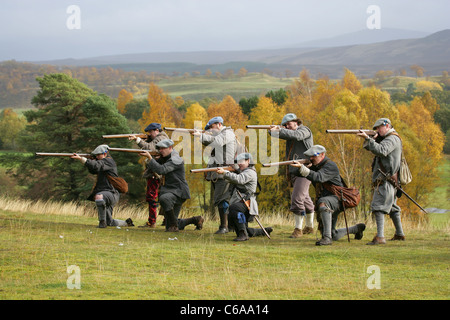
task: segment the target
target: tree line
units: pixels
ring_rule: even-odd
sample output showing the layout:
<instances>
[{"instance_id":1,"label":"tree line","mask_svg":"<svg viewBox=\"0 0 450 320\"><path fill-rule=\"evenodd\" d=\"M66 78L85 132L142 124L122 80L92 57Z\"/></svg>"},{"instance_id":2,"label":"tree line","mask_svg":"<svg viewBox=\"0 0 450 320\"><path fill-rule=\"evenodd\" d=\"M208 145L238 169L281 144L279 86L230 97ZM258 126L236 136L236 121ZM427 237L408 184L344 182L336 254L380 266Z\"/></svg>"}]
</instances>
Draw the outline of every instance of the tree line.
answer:
<instances>
[{"instance_id":1,"label":"tree line","mask_svg":"<svg viewBox=\"0 0 450 320\"><path fill-rule=\"evenodd\" d=\"M365 87L349 69L340 81L332 81L326 78L312 79L305 69L288 87L259 96L241 99L238 103L230 95L221 100L183 101L182 97L172 98L154 83L150 83L147 97L135 99L127 89L120 90L117 100L96 92L83 83L64 73L47 74L38 79L39 89L31 102L35 109L24 112L24 125L14 142L17 148L27 152L20 155L7 153L0 156L0 164L8 169L22 187L22 196L35 199L50 198L68 201L80 201L86 198L94 181L79 164L66 158L39 159L32 154L39 151L54 152L90 152L99 144L105 143L102 135L120 133L141 132L151 122L160 122L163 126L192 128L199 120L204 125L211 117L222 116L225 125L244 130L247 124L279 124L284 114L293 112L314 132L314 143L326 146L329 157L335 161L347 182L360 188L362 200L354 215L366 215L369 211L371 189L370 170L372 155L363 151L361 139L350 135L329 135L325 133L326 129L371 128L375 120L381 117L388 117L402 137L406 157L414 178L407 188L407 192L418 201L424 203L439 179L437 168L443 158L445 120L436 121L436 116L442 110L437 100L448 101L445 95L436 99L431 93L415 94L394 101L388 93L374 86ZM290 196L283 166L277 174L258 177L263 189L257 199L262 209L268 212L288 207ZM119 172L130 184L130 190L122 201L138 202L144 199L145 183L141 176L143 168L139 155L118 153L113 155L118 164ZM191 174L186 170L192 198L186 205L208 207L209 203L208 193L209 184L205 183L202 176ZM405 213L419 215L418 210L403 197L399 201ZM124 138L106 142L113 147L135 147ZM284 159L284 142L280 141L280 149L268 151L279 153L279 158ZM259 173L261 165L259 159L256 167Z\"/></svg>"}]
</instances>

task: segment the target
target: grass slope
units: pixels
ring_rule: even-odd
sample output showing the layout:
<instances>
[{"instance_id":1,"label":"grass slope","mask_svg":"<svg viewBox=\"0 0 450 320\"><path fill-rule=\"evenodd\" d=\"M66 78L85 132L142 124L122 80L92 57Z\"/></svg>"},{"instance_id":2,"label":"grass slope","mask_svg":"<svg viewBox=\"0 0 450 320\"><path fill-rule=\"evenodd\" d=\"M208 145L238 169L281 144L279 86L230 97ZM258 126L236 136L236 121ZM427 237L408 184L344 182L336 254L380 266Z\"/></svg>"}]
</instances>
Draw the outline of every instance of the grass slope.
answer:
<instances>
[{"instance_id":1,"label":"grass slope","mask_svg":"<svg viewBox=\"0 0 450 320\"><path fill-rule=\"evenodd\" d=\"M0 242L1 278L0 299L161 299L174 300L197 299L214 300L253 299L276 300L301 299L449 299L449 279L448 266L450 262L448 216L445 225L429 226L420 230L406 229L407 242L390 242L383 246L365 246L376 230L371 226L362 241L352 240L349 244L345 238L327 247L315 247L315 235L307 235L300 239L289 239L293 225L282 224L276 225L271 240L261 237L242 243L233 242L234 234L219 236L213 234L217 227L217 221L207 221L203 230L197 232L192 225L178 233L165 233L162 226L152 230L144 230L136 227L97 229L95 218L83 216L41 214L0 210ZM79 266L81 274L81 289L67 289L68 276L67 268L72 265ZM381 289L369 289L367 283L372 275L367 268L374 265L379 267ZM386 237L393 234L391 223L387 218ZM145 220L139 220L137 226Z\"/></svg>"}]
</instances>

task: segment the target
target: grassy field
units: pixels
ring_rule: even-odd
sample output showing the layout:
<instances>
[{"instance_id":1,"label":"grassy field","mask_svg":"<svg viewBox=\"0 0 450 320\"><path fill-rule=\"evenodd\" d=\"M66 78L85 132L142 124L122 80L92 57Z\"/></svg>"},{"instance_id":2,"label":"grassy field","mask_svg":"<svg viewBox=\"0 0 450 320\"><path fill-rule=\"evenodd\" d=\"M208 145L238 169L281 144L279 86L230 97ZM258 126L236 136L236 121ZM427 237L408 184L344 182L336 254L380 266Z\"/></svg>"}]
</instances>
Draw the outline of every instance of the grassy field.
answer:
<instances>
[{"instance_id":1,"label":"grassy field","mask_svg":"<svg viewBox=\"0 0 450 320\"><path fill-rule=\"evenodd\" d=\"M29 204L15 207L3 199L0 203L0 284L0 300L18 299L71 300L111 299L224 300L246 299L271 300L313 299L377 300L394 299L448 299L450 292L449 214L433 214L428 225L414 227L404 224L407 240L374 247L365 245L375 234L375 226L370 221L362 241L352 240L349 244L345 237L327 247L314 246L316 235L307 235L300 239L289 239L293 223L279 218L263 217L262 224L274 227L271 240L261 237L242 243L233 242L234 234L214 235L218 222L207 219L203 230L195 231L192 225L178 233L166 233L161 225L151 230L134 227L98 229L94 211L68 205ZM139 209L135 212L117 211L118 218L133 217L137 226L145 222L145 210ZM80 289L69 289L67 282L74 284L67 268L74 265L80 268ZM386 237L392 236L393 232L391 220L386 218ZM380 283L381 289L370 289L372 283ZM379 278L375 278L372 268L379 268Z\"/></svg>"}]
</instances>

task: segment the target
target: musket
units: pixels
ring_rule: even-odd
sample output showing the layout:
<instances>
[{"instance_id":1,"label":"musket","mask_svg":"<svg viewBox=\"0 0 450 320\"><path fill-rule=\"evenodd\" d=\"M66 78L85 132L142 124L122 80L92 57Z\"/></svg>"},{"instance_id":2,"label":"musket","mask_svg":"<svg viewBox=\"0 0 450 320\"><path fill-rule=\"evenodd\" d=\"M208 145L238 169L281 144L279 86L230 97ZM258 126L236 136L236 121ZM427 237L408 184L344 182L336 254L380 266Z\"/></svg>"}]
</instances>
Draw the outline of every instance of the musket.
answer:
<instances>
[{"instance_id":1,"label":"musket","mask_svg":"<svg viewBox=\"0 0 450 320\"><path fill-rule=\"evenodd\" d=\"M271 127L278 126L279 128L279 125L246 125L246 128L251 129L270 129Z\"/></svg>"},{"instance_id":2,"label":"musket","mask_svg":"<svg viewBox=\"0 0 450 320\"><path fill-rule=\"evenodd\" d=\"M279 162L270 163L262 164L263 167L279 166L282 165L288 165L296 163L306 164L310 164L310 160L306 159L299 159L295 160L291 160Z\"/></svg>"},{"instance_id":3,"label":"musket","mask_svg":"<svg viewBox=\"0 0 450 320\"><path fill-rule=\"evenodd\" d=\"M131 136L136 136L142 139L144 139L148 137L147 134L142 134L143 133L139 134L121 134L105 135L101 136L106 139L111 138L127 138Z\"/></svg>"},{"instance_id":4,"label":"musket","mask_svg":"<svg viewBox=\"0 0 450 320\"><path fill-rule=\"evenodd\" d=\"M392 176L385 173L379 168L378 167L378 171L385 177L387 181L393 185L394 187L398 189L410 200L424 212L427 214L429 213L421 206L410 196L402 189L400 185L395 182L392 177Z\"/></svg>"},{"instance_id":5,"label":"musket","mask_svg":"<svg viewBox=\"0 0 450 320\"><path fill-rule=\"evenodd\" d=\"M38 156L44 156L61 157L70 157L74 155L75 153L48 153L40 152L36 152L35 155ZM93 156L90 154L80 153L76 153L77 154L82 157L88 157Z\"/></svg>"},{"instance_id":6,"label":"musket","mask_svg":"<svg viewBox=\"0 0 450 320\"><path fill-rule=\"evenodd\" d=\"M206 132L204 131L206 130L196 129L179 128L165 127L164 126L164 130L169 131L170 131L187 132L192 133L196 130L202 133Z\"/></svg>"},{"instance_id":7,"label":"musket","mask_svg":"<svg viewBox=\"0 0 450 320\"><path fill-rule=\"evenodd\" d=\"M355 134L363 132L370 136L373 136L378 133L377 132L373 130L365 129L346 129L338 130L328 129L327 128L326 133L339 134Z\"/></svg>"},{"instance_id":8,"label":"musket","mask_svg":"<svg viewBox=\"0 0 450 320\"><path fill-rule=\"evenodd\" d=\"M257 215L253 215L253 216L259 225L260 227L268 238L271 239L270 235L268 233L263 226L259 220L258 216ZM235 189L239 195L249 211L250 213L250 206L248 202L246 202L244 198L238 189Z\"/></svg>"},{"instance_id":9,"label":"musket","mask_svg":"<svg viewBox=\"0 0 450 320\"><path fill-rule=\"evenodd\" d=\"M233 171L235 170L233 166L228 166L224 167L213 167L207 168L191 169L190 172L193 173L211 172L215 172L220 168L225 169L223 170Z\"/></svg>"},{"instance_id":10,"label":"musket","mask_svg":"<svg viewBox=\"0 0 450 320\"><path fill-rule=\"evenodd\" d=\"M111 147L107 150L112 151L124 152L131 153L138 153L138 154L146 151L151 152L149 153L153 156L159 155L159 153L154 151L145 150L141 149L137 149L123 148L111 148Z\"/></svg>"}]
</instances>

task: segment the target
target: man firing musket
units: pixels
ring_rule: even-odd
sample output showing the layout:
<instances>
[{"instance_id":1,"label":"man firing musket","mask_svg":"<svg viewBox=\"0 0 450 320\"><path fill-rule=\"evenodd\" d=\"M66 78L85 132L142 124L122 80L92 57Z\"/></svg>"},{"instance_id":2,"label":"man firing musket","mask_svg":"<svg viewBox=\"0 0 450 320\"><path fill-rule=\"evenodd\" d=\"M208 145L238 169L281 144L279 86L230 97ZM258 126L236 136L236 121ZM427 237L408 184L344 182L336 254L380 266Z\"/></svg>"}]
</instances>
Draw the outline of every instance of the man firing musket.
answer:
<instances>
[{"instance_id":1,"label":"man firing musket","mask_svg":"<svg viewBox=\"0 0 450 320\"><path fill-rule=\"evenodd\" d=\"M252 157L250 153L241 153L236 157L236 161L239 168L238 172L234 172L224 169L224 167L214 168L218 173L223 175L224 179L228 181L234 186L230 200L230 205L228 209L228 214L230 226L234 227L237 236L233 241L247 241L249 237L262 236L266 235L270 240L270 233L274 230L270 227L266 228L262 226L258 218L259 214L258 209L258 205L256 201L256 192L258 185L257 178L257 174L253 164L251 163ZM248 228L248 222L253 220L254 218L262 229Z\"/></svg>"}]
</instances>

